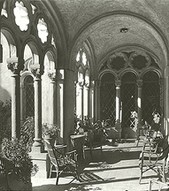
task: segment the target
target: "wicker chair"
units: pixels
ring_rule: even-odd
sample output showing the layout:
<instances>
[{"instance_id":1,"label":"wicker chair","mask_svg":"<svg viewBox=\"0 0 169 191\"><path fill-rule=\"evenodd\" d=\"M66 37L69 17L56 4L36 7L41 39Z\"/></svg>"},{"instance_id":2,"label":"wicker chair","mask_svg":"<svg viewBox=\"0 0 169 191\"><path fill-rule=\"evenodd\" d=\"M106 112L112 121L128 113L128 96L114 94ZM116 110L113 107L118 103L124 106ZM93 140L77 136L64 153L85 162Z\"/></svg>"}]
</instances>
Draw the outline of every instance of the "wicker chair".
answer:
<instances>
[{"instance_id":1,"label":"wicker chair","mask_svg":"<svg viewBox=\"0 0 169 191\"><path fill-rule=\"evenodd\" d=\"M77 159L77 155L75 150L66 153L64 150L65 150L65 146L51 146L51 145L46 139L45 142L47 149L48 155L47 153L46 168L47 174L47 178L51 178L52 177L52 173L55 172L56 174L56 185L58 185L59 178L62 173L70 173L75 177L70 183L76 178L77 179L79 179Z\"/></svg>"},{"instance_id":2,"label":"wicker chair","mask_svg":"<svg viewBox=\"0 0 169 191\"><path fill-rule=\"evenodd\" d=\"M139 160L140 174L139 182L140 184L144 173L150 170L153 170L158 176L160 181L165 182L166 180L166 170L168 171L167 165L168 166L167 162L169 150L168 139L168 137L166 137L160 142L153 141L150 139L148 139L144 141L144 143L142 151L140 154Z\"/></svg>"}]
</instances>

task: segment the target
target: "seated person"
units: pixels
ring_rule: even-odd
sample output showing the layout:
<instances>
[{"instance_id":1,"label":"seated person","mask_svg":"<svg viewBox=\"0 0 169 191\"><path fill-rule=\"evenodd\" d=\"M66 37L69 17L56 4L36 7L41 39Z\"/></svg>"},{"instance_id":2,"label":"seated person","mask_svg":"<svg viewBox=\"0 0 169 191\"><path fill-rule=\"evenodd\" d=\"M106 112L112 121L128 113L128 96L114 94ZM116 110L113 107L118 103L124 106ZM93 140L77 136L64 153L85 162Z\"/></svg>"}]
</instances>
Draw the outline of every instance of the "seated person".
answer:
<instances>
[{"instance_id":1,"label":"seated person","mask_svg":"<svg viewBox=\"0 0 169 191\"><path fill-rule=\"evenodd\" d=\"M160 124L161 118L160 120L161 117L159 113L154 113L153 116L153 121L151 125L151 130L153 130L153 139L155 139L159 137L161 137L159 138L163 137L162 133L161 132L161 122Z\"/></svg>"},{"instance_id":2,"label":"seated person","mask_svg":"<svg viewBox=\"0 0 169 191\"><path fill-rule=\"evenodd\" d=\"M164 138L163 134L161 132L161 125L160 120L161 122L161 117L159 113L154 113L153 116L153 121L151 126L151 130L153 131L152 137L152 141L153 141L155 142L154 147L155 148L159 147L158 148L162 146Z\"/></svg>"}]
</instances>

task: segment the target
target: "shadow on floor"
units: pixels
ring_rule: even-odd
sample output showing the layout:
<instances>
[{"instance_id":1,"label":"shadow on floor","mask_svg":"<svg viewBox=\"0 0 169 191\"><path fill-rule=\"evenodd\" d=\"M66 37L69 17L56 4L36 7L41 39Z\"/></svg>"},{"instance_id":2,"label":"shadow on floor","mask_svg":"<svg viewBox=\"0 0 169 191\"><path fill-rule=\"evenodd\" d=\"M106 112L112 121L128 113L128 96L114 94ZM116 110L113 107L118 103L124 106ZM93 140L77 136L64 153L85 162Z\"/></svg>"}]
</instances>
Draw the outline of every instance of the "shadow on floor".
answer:
<instances>
[{"instance_id":1,"label":"shadow on floor","mask_svg":"<svg viewBox=\"0 0 169 191\"><path fill-rule=\"evenodd\" d=\"M94 151L93 150L93 154L92 156L88 153L87 153L85 162L87 163L94 162L102 162L104 161L110 164L114 164L122 160L126 160L139 159L140 151L129 151L125 149L121 150L115 150L107 151L109 150L103 151L101 152L100 150Z\"/></svg>"},{"instance_id":2,"label":"shadow on floor","mask_svg":"<svg viewBox=\"0 0 169 191\"><path fill-rule=\"evenodd\" d=\"M80 181L75 181L70 184L64 183L65 182L61 180L60 185L47 184L49 185L35 186L33 187L33 191L52 191L56 190L61 191L91 191L102 190L100 186L100 185L108 183L113 183L121 182L134 181L138 182L139 176L139 174L134 175L136 176L130 177L121 177L117 178L115 173L114 175L112 171L112 175L108 178L103 178L102 174L112 170L121 170L122 174L124 169L129 170L129 171L135 168L138 168L137 161L134 165L133 163L129 161L135 160L136 162L139 158L140 151L127 150L126 149L110 150L103 150L103 152L102 153L99 149L93 152L93 156L92 158L89 151L86 152L86 158L84 162L80 164L79 163ZM123 163L123 160L128 161L133 165L128 166L123 164L122 166L116 165L116 163L118 164L121 160ZM61 177L62 179L67 178L65 177ZM97 173L95 172L99 172L99 174Z\"/></svg>"}]
</instances>

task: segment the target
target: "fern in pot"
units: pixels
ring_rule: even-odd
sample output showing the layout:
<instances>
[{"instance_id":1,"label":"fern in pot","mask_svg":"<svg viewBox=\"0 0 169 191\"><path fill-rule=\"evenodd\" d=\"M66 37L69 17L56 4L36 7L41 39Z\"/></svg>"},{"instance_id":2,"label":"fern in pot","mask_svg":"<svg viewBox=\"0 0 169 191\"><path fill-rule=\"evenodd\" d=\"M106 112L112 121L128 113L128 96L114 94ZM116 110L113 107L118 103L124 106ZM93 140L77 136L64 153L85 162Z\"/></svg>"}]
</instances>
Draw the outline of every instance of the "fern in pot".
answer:
<instances>
[{"instance_id":1,"label":"fern in pot","mask_svg":"<svg viewBox=\"0 0 169 191\"><path fill-rule=\"evenodd\" d=\"M38 170L38 169L37 165L32 163L31 157L29 155L29 147L25 142L24 137L21 136L19 139L15 138L11 139L4 138L2 142L2 149L1 156L4 160L4 165L5 171L7 175L8 186L10 190L32 190L31 177L31 175L34 175Z\"/></svg>"}]
</instances>

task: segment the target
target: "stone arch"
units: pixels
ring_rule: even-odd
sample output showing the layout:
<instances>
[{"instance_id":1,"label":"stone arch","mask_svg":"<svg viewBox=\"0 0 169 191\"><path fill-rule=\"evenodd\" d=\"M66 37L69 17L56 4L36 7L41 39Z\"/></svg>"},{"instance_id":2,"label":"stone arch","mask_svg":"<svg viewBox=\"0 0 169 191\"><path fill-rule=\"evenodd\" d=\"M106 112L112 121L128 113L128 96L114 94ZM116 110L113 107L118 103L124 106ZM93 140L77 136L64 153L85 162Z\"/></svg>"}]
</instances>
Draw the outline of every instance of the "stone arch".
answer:
<instances>
[{"instance_id":1,"label":"stone arch","mask_svg":"<svg viewBox=\"0 0 169 191\"><path fill-rule=\"evenodd\" d=\"M166 65L168 64L168 48L166 38L162 31L160 30L158 26L157 26L149 20L146 18L138 14L130 12L122 11L113 11L99 16L93 19L81 28L75 37L72 46L70 56L70 65L72 61L77 48L83 39L84 41L85 37L85 36L82 35L85 34L85 30L86 31L93 25L98 22L102 19L107 17L119 15L123 15L127 17L131 17L136 19L141 22L144 23L152 29L152 33L158 40L162 50L163 50L163 58L164 58L162 62ZM100 60L96 62L100 63ZM81 37L81 40L80 39Z\"/></svg>"}]
</instances>

